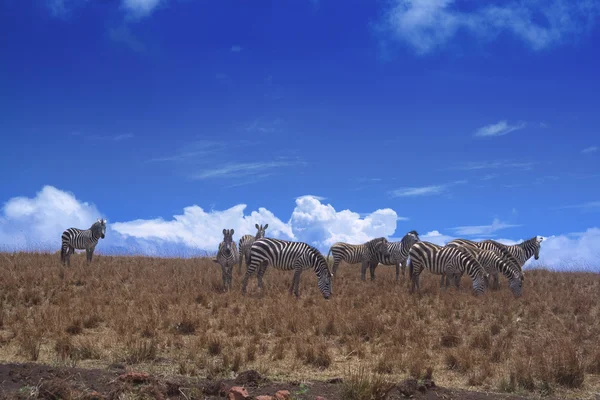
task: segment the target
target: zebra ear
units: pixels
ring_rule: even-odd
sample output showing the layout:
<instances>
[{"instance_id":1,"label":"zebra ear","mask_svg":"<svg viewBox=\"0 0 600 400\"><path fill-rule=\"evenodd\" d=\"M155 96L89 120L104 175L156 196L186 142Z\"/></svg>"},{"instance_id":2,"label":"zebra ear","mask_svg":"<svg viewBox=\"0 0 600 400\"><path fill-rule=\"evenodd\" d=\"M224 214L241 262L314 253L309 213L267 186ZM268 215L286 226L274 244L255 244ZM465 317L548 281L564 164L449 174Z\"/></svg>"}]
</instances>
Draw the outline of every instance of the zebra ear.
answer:
<instances>
[{"instance_id":1,"label":"zebra ear","mask_svg":"<svg viewBox=\"0 0 600 400\"><path fill-rule=\"evenodd\" d=\"M265 231L268 227L268 223L264 225L264 226Z\"/></svg>"},{"instance_id":2,"label":"zebra ear","mask_svg":"<svg viewBox=\"0 0 600 400\"><path fill-rule=\"evenodd\" d=\"M223 235L226 235L227 233L227 229L223 229Z\"/></svg>"},{"instance_id":3,"label":"zebra ear","mask_svg":"<svg viewBox=\"0 0 600 400\"><path fill-rule=\"evenodd\" d=\"M235 234L234 233L234 229L231 229L230 232L231 235Z\"/></svg>"},{"instance_id":4,"label":"zebra ear","mask_svg":"<svg viewBox=\"0 0 600 400\"><path fill-rule=\"evenodd\" d=\"M255 226L256 229L260 229L259 225L256 223Z\"/></svg>"}]
</instances>

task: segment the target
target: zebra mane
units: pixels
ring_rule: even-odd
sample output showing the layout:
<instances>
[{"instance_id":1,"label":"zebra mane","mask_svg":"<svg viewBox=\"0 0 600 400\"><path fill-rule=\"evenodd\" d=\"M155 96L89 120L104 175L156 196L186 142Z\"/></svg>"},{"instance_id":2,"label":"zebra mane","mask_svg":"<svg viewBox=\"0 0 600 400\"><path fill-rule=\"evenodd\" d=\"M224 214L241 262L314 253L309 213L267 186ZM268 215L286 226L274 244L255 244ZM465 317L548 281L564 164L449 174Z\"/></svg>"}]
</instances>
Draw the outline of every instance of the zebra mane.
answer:
<instances>
[{"instance_id":1,"label":"zebra mane","mask_svg":"<svg viewBox=\"0 0 600 400\"><path fill-rule=\"evenodd\" d=\"M364 244L371 244L373 245L379 242L384 242L382 241L387 240L383 237L380 237L369 240Z\"/></svg>"}]
</instances>

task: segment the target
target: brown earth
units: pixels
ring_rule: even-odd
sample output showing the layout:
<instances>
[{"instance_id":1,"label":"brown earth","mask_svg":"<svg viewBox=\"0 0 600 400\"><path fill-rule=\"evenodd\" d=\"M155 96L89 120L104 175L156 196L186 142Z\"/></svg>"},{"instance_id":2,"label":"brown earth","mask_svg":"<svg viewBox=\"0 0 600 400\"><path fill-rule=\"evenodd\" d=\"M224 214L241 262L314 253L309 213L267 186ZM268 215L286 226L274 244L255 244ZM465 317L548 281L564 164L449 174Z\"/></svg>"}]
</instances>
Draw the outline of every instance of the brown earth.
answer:
<instances>
[{"instance_id":1,"label":"brown earth","mask_svg":"<svg viewBox=\"0 0 600 400\"><path fill-rule=\"evenodd\" d=\"M421 294L409 295L406 277L395 283L393 268L378 266L376 281L361 282L358 267L342 264L336 275L332 299L322 299L313 271L302 272L299 300L287 294L293 273L269 269L264 277L265 291L259 293L253 276L246 296L241 296L241 275L235 267L232 292L222 292L220 267L209 259L180 259L96 256L90 266L85 265L85 255L73 255L71 268L60 265L57 254L0 253L0 362L14 365L1 367L1 388L14 393L39 392L41 377L58 387L65 378L72 391L98 391L106 395L133 383L113 380L125 371L145 372L157 380L141 386L171 387L167 382L179 382L190 388L221 379L229 386L242 370L255 370L272 381L248 389L252 395L273 393L279 388L288 388L292 393L304 391L304 383L310 396L356 400L371 399L370 391L384 390L390 381L410 392L414 389L411 378L421 382L430 374L438 387L414 394L415 398L447 395L456 398L504 398L515 395L594 400L600 392L600 274L591 273L561 273L542 270L526 271L522 298L514 299L502 278L500 291L490 291L478 299L470 294L468 277L462 280L461 290L439 290L439 277L422 273ZM335 377L343 377L343 383L325 383ZM392 389L388 398L401 395L398 389ZM120 399L144 398L139 394ZM245 380L256 380L247 374Z\"/></svg>"}]
</instances>

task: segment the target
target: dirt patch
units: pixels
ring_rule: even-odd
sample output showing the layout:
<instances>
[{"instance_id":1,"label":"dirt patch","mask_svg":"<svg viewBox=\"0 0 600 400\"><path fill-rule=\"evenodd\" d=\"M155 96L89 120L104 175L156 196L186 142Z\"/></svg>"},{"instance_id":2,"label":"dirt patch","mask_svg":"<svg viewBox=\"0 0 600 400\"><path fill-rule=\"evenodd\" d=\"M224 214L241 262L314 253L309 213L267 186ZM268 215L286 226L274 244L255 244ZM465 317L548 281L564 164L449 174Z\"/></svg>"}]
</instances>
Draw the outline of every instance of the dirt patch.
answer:
<instances>
[{"instance_id":1,"label":"dirt patch","mask_svg":"<svg viewBox=\"0 0 600 400\"><path fill-rule=\"evenodd\" d=\"M219 380L198 379L179 377L168 378L153 376L142 372L56 367L32 363L16 364L0 364L0 399L8 399L94 399L115 400L126 394L136 394L144 398L189 400L194 399L223 399L232 386L242 386L246 388L251 398L262 395L273 396L278 390L288 390L295 400L315 400L318 396L327 400L342 400L342 390L343 380L339 378L328 382L273 382L263 377L256 371L252 370L241 372L235 379ZM438 387L432 380L422 380L408 379L401 382L388 393L386 399L393 400L410 398L415 399L464 399L468 400L489 399L517 400L527 398L522 396L464 391Z\"/></svg>"}]
</instances>

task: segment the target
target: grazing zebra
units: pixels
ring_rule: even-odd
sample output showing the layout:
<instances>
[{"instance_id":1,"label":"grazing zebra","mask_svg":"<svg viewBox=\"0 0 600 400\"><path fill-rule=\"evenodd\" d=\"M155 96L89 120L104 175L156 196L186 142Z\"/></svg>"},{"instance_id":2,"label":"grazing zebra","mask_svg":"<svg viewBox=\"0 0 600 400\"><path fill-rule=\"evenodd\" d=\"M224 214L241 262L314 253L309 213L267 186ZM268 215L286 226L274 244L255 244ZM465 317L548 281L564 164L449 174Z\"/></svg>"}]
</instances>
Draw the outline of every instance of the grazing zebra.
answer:
<instances>
[{"instance_id":1,"label":"grazing zebra","mask_svg":"<svg viewBox=\"0 0 600 400\"><path fill-rule=\"evenodd\" d=\"M512 268L521 271L521 267L518 261L504 246L498 247L491 243L477 242L465 239L455 239L445 245L451 244L477 248L494 251L498 255L504 258L508 262L509 262ZM493 282L492 289L499 289L498 273L492 274ZM455 275L454 278L458 282L455 284L459 285L462 274L458 275Z\"/></svg>"},{"instance_id":2,"label":"grazing zebra","mask_svg":"<svg viewBox=\"0 0 600 400\"><path fill-rule=\"evenodd\" d=\"M454 247L469 254L477 260L488 274L494 277L496 282L499 271L508 279L510 288L516 297L521 296L522 283L524 278L522 273L509 262L503 258L501 254L491 250L482 249L476 246L464 245L460 243L460 239L446 244L446 247ZM442 284L446 277L446 287L448 287L450 276L454 276L455 287L458 288L460 278L464 272L460 272L447 268L446 275L442 275ZM485 276L486 287L489 279Z\"/></svg>"},{"instance_id":3,"label":"grazing zebra","mask_svg":"<svg viewBox=\"0 0 600 400\"><path fill-rule=\"evenodd\" d=\"M409 253L410 247L415 243L420 241L418 234L414 229L405 235L400 241L394 242L389 242L388 245L389 256L385 257L381 256L381 253L376 252L376 262L370 262L369 265L371 280L375 280L375 269L379 263L385 265L396 265L396 281L399 281L399 270L402 265L402 275L405 276L406 263Z\"/></svg>"},{"instance_id":4,"label":"grazing zebra","mask_svg":"<svg viewBox=\"0 0 600 400\"><path fill-rule=\"evenodd\" d=\"M233 240L234 229L223 229L224 240L219 245L217 256L213 261L221 265L223 285L225 290L231 289L232 281L232 273L234 266L238 260L237 246Z\"/></svg>"},{"instance_id":5,"label":"grazing zebra","mask_svg":"<svg viewBox=\"0 0 600 400\"><path fill-rule=\"evenodd\" d=\"M463 272L465 269L472 280L475 294L479 295L483 293L485 289L485 283L484 278L489 276L478 261L469 254L457 248L439 246L430 242L420 241L412 246L409 252L409 273L412 279L412 285L409 293L414 293L415 286L420 292L419 281L419 276L423 269L428 269L432 274L442 275L446 274L446 270Z\"/></svg>"},{"instance_id":6,"label":"grazing zebra","mask_svg":"<svg viewBox=\"0 0 600 400\"><path fill-rule=\"evenodd\" d=\"M262 279L267 267L271 266L277 269L284 270L294 270L294 276L290 289L290 293L294 293L296 297L299 297L298 291L301 272L310 268L314 269L318 282L318 286L326 300L332 295L332 279L333 275L330 271L326 260L322 254L315 248L303 242L295 242L271 238L262 238L257 240L252 244L250 252L249 263L242 284L242 293L245 294L249 277L257 270L258 287L262 289Z\"/></svg>"},{"instance_id":7,"label":"grazing zebra","mask_svg":"<svg viewBox=\"0 0 600 400\"><path fill-rule=\"evenodd\" d=\"M104 239L106 230L106 219L98 219L89 229L84 230L76 228L68 228L62 233L61 240L61 262L70 266L70 257L76 250L86 249L86 259L88 264L91 263L94 250L100 238Z\"/></svg>"},{"instance_id":8,"label":"grazing zebra","mask_svg":"<svg viewBox=\"0 0 600 400\"><path fill-rule=\"evenodd\" d=\"M332 269L335 275L339 265L342 260L349 264L362 263L361 268L361 278L364 282L367 266L368 268L370 262L377 262L377 253L380 253L380 257L388 257L390 254L388 248L388 240L383 237L379 237L358 245L341 242L334 243L328 252L327 259L329 258L329 254L333 254L334 263Z\"/></svg>"},{"instance_id":9,"label":"grazing zebra","mask_svg":"<svg viewBox=\"0 0 600 400\"><path fill-rule=\"evenodd\" d=\"M249 255L250 249L253 242L258 239L265 237L265 231L268 227L268 223L263 226L258 224L254 224L257 230L256 236L249 235L245 235L240 238L239 243L239 272L241 275L242 269L242 264L244 257L245 259L246 265L248 265Z\"/></svg>"},{"instance_id":10,"label":"grazing zebra","mask_svg":"<svg viewBox=\"0 0 600 400\"><path fill-rule=\"evenodd\" d=\"M521 270L526 261L533 256L535 260L539 260L539 254L541 247L541 243L543 240L543 236L536 236L524 241L521 243L509 246L490 239L482 241L480 246L487 249L496 248L502 250L506 250L516 259L518 267Z\"/></svg>"}]
</instances>

